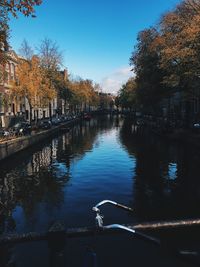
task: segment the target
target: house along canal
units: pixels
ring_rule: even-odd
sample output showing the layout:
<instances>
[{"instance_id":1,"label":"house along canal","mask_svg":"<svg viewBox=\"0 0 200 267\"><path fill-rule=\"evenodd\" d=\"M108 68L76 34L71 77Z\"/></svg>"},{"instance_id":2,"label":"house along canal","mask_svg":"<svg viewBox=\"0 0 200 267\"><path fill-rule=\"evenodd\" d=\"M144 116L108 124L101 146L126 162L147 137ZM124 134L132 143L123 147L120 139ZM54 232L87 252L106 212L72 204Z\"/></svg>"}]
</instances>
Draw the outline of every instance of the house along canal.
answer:
<instances>
[{"instance_id":1,"label":"house along canal","mask_svg":"<svg viewBox=\"0 0 200 267\"><path fill-rule=\"evenodd\" d=\"M12 233L45 232L56 221L62 222L66 228L95 226L94 213L91 208L102 200L109 199L133 208L134 212L130 214L109 205L102 208L105 224L115 223L132 224L140 222L192 218L200 218L200 202L199 155L195 148L168 142L148 133L139 134L135 133L131 122L120 117L105 116L83 122L74 126L69 132L64 132L52 139L32 148L17 154L13 157L1 163L0 168L0 234ZM95 258L96 266L102 267L113 266L192 266L191 263L175 257L163 249L145 241L136 238L129 234L124 233L119 235L105 236L91 236L66 240L65 250L61 261L56 265L52 263L47 242L33 242L9 246L0 249L0 267L11 266L23 267L72 266L92 266L88 257L88 249L92 248L96 254Z\"/></svg>"}]
</instances>

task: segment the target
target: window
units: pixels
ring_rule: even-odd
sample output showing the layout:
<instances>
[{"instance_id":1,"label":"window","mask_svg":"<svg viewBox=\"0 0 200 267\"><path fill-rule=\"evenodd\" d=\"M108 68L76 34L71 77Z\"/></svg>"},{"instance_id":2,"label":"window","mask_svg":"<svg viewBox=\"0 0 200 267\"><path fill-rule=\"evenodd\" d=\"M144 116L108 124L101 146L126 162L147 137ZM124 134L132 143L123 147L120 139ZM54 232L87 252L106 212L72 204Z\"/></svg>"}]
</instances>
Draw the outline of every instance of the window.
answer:
<instances>
[{"instance_id":1,"label":"window","mask_svg":"<svg viewBox=\"0 0 200 267\"><path fill-rule=\"evenodd\" d=\"M4 111L4 105L3 96L4 95L0 94L0 113L3 113Z\"/></svg>"},{"instance_id":2,"label":"window","mask_svg":"<svg viewBox=\"0 0 200 267\"><path fill-rule=\"evenodd\" d=\"M10 65L10 79L13 80L14 80L15 76L15 66L12 62Z\"/></svg>"},{"instance_id":3,"label":"window","mask_svg":"<svg viewBox=\"0 0 200 267\"><path fill-rule=\"evenodd\" d=\"M4 81L7 85L9 81L9 66L8 62L5 66L4 79Z\"/></svg>"}]
</instances>

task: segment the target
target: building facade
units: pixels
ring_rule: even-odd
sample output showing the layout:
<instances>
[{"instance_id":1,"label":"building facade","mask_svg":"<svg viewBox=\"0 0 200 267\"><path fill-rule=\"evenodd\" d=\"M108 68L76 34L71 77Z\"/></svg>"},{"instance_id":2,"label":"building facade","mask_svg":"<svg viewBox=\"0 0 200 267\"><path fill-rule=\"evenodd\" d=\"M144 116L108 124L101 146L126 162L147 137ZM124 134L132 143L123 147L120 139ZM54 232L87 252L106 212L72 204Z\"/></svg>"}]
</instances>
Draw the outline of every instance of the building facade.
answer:
<instances>
[{"instance_id":1,"label":"building facade","mask_svg":"<svg viewBox=\"0 0 200 267\"><path fill-rule=\"evenodd\" d=\"M21 97L17 97L13 98L11 95L10 90L11 92L12 83L16 78L16 70L17 66L18 58L17 54L12 50L11 50L4 52L6 53L7 61L3 66L2 69L2 74L1 72L2 77L0 85L0 126L3 127L9 127L10 123L18 118L23 117L25 112L25 99Z\"/></svg>"},{"instance_id":2,"label":"building facade","mask_svg":"<svg viewBox=\"0 0 200 267\"><path fill-rule=\"evenodd\" d=\"M12 125L18 122L24 120L29 121L32 119L34 121L55 116L59 113L58 110L62 114L64 110L62 101L56 97L48 103L46 107L42 106L34 107L32 110L32 117L30 113L31 111L28 101L25 97L16 97L18 96L13 97L11 93L11 88L12 90L13 83L17 78L16 72L18 63L21 58L12 50L5 51L7 59L5 64L0 66L2 71L1 70L0 91L0 128L7 128L12 127ZM61 107L58 106L61 105Z\"/></svg>"}]
</instances>

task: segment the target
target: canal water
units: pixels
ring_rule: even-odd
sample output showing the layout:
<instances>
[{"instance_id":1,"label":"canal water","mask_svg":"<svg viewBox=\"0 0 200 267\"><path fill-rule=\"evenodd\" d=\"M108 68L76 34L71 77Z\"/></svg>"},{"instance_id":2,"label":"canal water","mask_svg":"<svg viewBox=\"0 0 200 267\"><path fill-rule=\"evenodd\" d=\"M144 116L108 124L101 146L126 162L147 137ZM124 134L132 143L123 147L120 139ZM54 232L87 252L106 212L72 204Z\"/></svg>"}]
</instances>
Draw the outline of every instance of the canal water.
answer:
<instances>
[{"instance_id":1,"label":"canal water","mask_svg":"<svg viewBox=\"0 0 200 267\"><path fill-rule=\"evenodd\" d=\"M47 231L54 222L59 221L69 228L91 226L95 225L94 214L91 208L101 200L109 199L134 208L134 212L130 214L122 210L109 206L102 208L105 224L116 223L135 223L155 220L193 218L200 217L199 202L200 204L199 153L195 148L173 143L154 136L146 132L141 133L135 130L130 121L120 117L105 116L83 122L74 126L69 132L64 132L54 138L14 156L0 165L0 234L13 233L40 232ZM119 237L93 237L82 239L68 240L65 255L67 266L90 266L85 263L87 247L92 247L97 249L98 266L133 266L133 262L140 264L136 266L191 266L168 255L164 255L152 245L125 234ZM0 253L2 262L1 267L10 266L24 267L41 266L51 266L46 242L34 243L13 246ZM9 261L11 265L6 265Z\"/></svg>"}]
</instances>

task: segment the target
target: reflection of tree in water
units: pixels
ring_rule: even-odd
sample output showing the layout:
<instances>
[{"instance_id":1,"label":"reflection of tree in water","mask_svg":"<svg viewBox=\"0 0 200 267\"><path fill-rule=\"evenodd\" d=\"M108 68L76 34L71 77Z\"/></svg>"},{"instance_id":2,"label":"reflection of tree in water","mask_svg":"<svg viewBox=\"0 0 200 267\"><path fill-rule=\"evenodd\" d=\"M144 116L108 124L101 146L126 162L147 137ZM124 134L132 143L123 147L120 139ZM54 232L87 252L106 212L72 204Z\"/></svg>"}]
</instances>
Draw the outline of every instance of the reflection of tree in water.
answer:
<instances>
[{"instance_id":1,"label":"reflection of tree in water","mask_svg":"<svg viewBox=\"0 0 200 267\"><path fill-rule=\"evenodd\" d=\"M26 217L30 217L34 212L37 208L38 204L42 202L50 203L51 206L60 205L63 200L63 196L62 187L65 183L68 177L64 177L58 182L54 176L52 170L48 169L48 165L42 164L49 161L48 154L46 159L45 156L46 148L44 151L34 154L31 161L27 164L27 168L23 169L22 173L20 172L20 168L15 169L9 172L1 181L1 185L0 189L1 193L1 202L3 205L1 210L0 219L0 232L4 233L16 230L16 224L13 216L13 212L16 206L20 206L23 210ZM12 248L4 248L2 256L0 260L0 266L7 266L6 263L9 258L10 260L10 253L12 252ZM41 161L39 167L38 167L36 163L40 157L45 161Z\"/></svg>"},{"instance_id":2,"label":"reflection of tree in water","mask_svg":"<svg viewBox=\"0 0 200 267\"><path fill-rule=\"evenodd\" d=\"M120 133L121 141L131 155L132 154L136 159L136 164L134 181L133 200L133 204L138 218L143 220L176 218L181 217L200 216L198 204L200 200L200 182L198 178L198 161L199 157L193 153L191 148L170 143L157 137L153 136L149 133L145 131L142 135L132 132L132 127L131 122L126 121L123 126Z\"/></svg>"},{"instance_id":3,"label":"reflection of tree in water","mask_svg":"<svg viewBox=\"0 0 200 267\"><path fill-rule=\"evenodd\" d=\"M10 159L1 166L0 181L0 233L4 233L16 230L16 224L13 216L13 212L17 206L23 210L24 215L32 221L37 220L38 212L38 208L41 203L45 204L47 210L55 207L59 209L64 200L64 191L63 189L71 177L70 168L71 164L79 160L84 156L86 152L92 149L99 132L106 131L112 128L114 123L113 118L108 119L104 117L100 118L101 119L84 122L75 126L68 132L61 135L45 145L19 154L15 157L15 161L11 161ZM0 257L0 266L6 266L7 261L10 259L10 253L12 253L12 249L6 248L3 251L1 248Z\"/></svg>"},{"instance_id":4,"label":"reflection of tree in water","mask_svg":"<svg viewBox=\"0 0 200 267\"><path fill-rule=\"evenodd\" d=\"M61 205L64 198L62 189L69 177L65 176L58 180L54 175L54 170L46 166L40 166L40 168L37 167L37 172L34 171L36 167L32 160L30 165L27 166L26 172L22 173L16 169L12 171L3 179L3 183L1 187L1 201L3 205L1 212L1 216L3 216L5 220L1 220L2 225L4 223L2 226L2 231L6 231L15 230L14 227L11 230L9 226L9 221L11 220L12 214L13 209L17 206L21 206L23 208L25 216L30 216L36 209L38 204L42 202L50 203L52 207ZM33 168L29 167L32 163Z\"/></svg>"},{"instance_id":5,"label":"reflection of tree in water","mask_svg":"<svg viewBox=\"0 0 200 267\"><path fill-rule=\"evenodd\" d=\"M80 124L76 126L69 132L65 134L58 139L58 148L57 161L61 162L65 161L68 166L70 165L70 161L78 160L84 156L86 152L92 150L93 147L97 138L97 135L103 131L107 131L113 127L114 122L112 118L112 116L109 120L108 118L103 117L98 119L94 119L90 121L84 121Z\"/></svg>"},{"instance_id":6,"label":"reflection of tree in water","mask_svg":"<svg viewBox=\"0 0 200 267\"><path fill-rule=\"evenodd\" d=\"M1 220L1 232L6 232L10 230L16 230L8 227L8 222L12 216L12 212L16 206L20 206L23 208L25 216L29 217L36 209L39 203L43 202L48 204L52 207L62 205L64 197L63 188L69 179L68 167L60 176L58 170L57 172L57 167L53 165L53 154L55 157L55 151L59 151L56 148L57 144L53 140L50 146L45 146L42 150L37 152L30 156L28 160L23 162L21 166L16 166L8 172L8 170L4 170L5 176L0 178L0 200L2 204L1 213L1 218L4 218Z\"/></svg>"},{"instance_id":7,"label":"reflection of tree in water","mask_svg":"<svg viewBox=\"0 0 200 267\"><path fill-rule=\"evenodd\" d=\"M78 160L84 156L87 151L91 150L97 137L98 131L106 131L113 127L114 119L108 120L103 117L101 119L95 120L95 119L75 126L68 132L52 140L50 144L33 153L28 155L24 151L25 157L20 153L17 161L10 166L10 161L8 160L4 167L2 165L0 176L0 232L14 231L16 226L13 217L13 212L16 206L19 206L23 209L25 216L30 217L38 207L39 203L44 203L52 207L58 207L63 204L64 197L63 188L70 178L70 167L73 162Z\"/></svg>"},{"instance_id":8,"label":"reflection of tree in water","mask_svg":"<svg viewBox=\"0 0 200 267\"><path fill-rule=\"evenodd\" d=\"M187 214L192 217L200 217L199 205L200 201L200 190L199 167L199 162L200 156L199 151L188 146L183 146L180 150L178 157L177 164L177 183L178 185L176 189L176 200L179 207L179 212L183 214Z\"/></svg>"}]
</instances>

